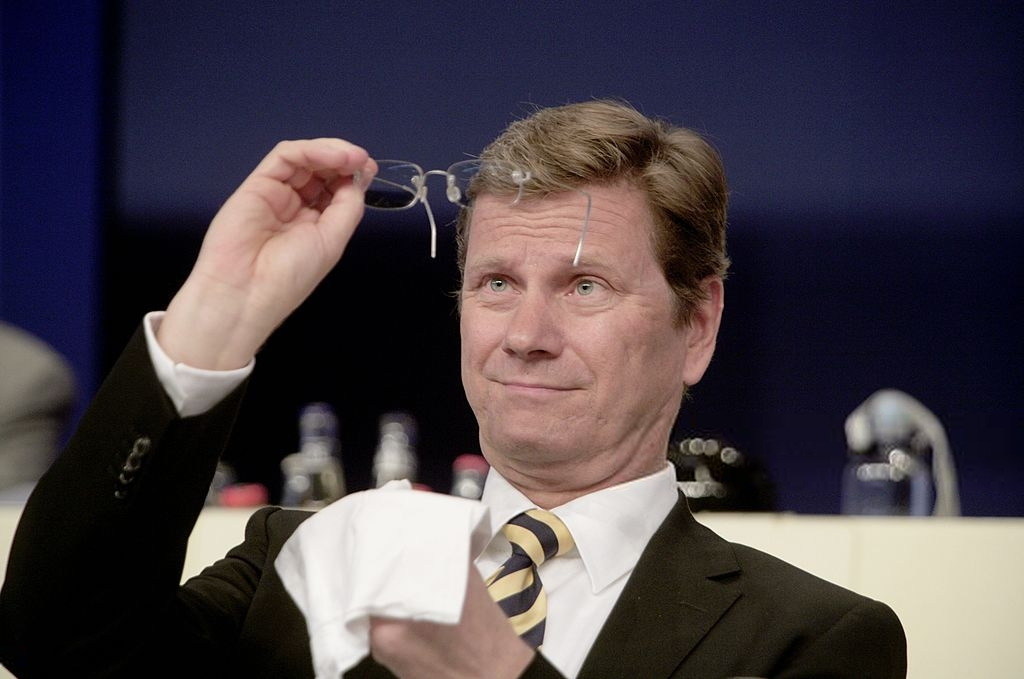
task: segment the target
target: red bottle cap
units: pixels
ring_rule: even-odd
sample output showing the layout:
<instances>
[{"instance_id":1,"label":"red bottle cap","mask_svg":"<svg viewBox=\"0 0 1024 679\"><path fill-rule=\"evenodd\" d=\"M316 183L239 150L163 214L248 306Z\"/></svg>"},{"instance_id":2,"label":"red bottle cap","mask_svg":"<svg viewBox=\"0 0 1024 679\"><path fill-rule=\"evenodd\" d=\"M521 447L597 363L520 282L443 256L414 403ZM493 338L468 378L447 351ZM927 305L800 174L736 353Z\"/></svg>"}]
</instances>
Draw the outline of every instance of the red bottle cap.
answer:
<instances>
[{"instance_id":1,"label":"red bottle cap","mask_svg":"<svg viewBox=\"0 0 1024 679\"><path fill-rule=\"evenodd\" d=\"M489 469L489 465L484 457L478 454L461 454L453 461L453 471L457 473L465 471L475 471L481 474L486 474Z\"/></svg>"}]
</instances>

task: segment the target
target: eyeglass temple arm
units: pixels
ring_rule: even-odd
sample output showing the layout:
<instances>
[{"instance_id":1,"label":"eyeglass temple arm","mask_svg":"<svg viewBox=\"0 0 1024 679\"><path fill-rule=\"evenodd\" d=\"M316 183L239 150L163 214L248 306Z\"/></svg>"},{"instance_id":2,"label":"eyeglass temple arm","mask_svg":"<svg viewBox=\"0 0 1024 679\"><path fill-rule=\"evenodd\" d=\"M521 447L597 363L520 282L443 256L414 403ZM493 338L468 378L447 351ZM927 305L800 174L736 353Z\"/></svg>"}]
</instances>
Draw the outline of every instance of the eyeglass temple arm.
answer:
<instances>
[{"instance_id":1,"label":"eyeglass temple arm","mask_svg":"<svg viewBox=\"0 0 1024 679\"><path fill-rule=\"evenodd\" d=\"M420 187L420 195L419 200L425 208L430 226L430 259L436 259L436 251L437 231L436 222L429 202L427 199L427 188L425 184Z\"/></svg>"},{"instance_id":2,"label":"eyeglass temple arm","mask_svg":"<svg viewBox=\"0 0 1024 679\"><path fill-rule=\"evenodd\" d=\"M586 205L583 223L578 244L572 263L574 267L579 265L585 238L588 230L592 203L590 194L582 189L578 189L581 194L583 194L586 200Z\"/></svg>"},{"instance_id":3,"label":"eyeglass temple arm","mask_svg":"<svg viewBox=\"0 0 1024 679\"><path fill-rule=\"evenodd\" d=\"M583 246L588 229L592 203L591 197L589 193L581 189L575 189L584 196L586 203L584 218L579 241L572 261L572 267L578 266L581 258ZM518 192L516 198L513 200L512 205L518 204L523 194L523 183L518 181ZM449 200L455 202L449 195ZM528 175L525 179L529 179Z\"/></svg>"}]
</instances>

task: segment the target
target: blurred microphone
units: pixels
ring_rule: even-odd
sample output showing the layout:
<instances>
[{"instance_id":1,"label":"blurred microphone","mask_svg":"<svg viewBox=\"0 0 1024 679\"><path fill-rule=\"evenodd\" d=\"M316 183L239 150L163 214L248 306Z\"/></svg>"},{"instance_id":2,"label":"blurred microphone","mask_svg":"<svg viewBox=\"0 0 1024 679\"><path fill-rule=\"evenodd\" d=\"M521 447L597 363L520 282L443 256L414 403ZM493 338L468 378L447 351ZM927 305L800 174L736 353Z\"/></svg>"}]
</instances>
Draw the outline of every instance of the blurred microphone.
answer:
<instances>
[{"instance_id":1,"label":"blurred microphone","mask_svg":"<svg viewBox=\"0 0 1024 679\"><path fill-rule=\"evenodd\" d=\"M910 395L894 389L884 389L874 393L848 416L844 425L849 457L844 473L842 493L842 514L887 514L960 516L960 506L956 471L945 430L935 415Z\"/></svg>"}]
</instances>

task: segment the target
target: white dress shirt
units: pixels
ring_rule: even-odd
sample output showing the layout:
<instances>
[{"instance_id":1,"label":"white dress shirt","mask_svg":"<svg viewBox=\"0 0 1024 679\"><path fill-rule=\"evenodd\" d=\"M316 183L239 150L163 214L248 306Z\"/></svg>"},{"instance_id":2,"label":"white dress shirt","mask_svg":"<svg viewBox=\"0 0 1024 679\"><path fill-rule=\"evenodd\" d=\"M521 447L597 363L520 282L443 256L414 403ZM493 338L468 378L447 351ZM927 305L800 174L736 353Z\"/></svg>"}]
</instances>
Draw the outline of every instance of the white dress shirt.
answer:
<instances>
[{"instance_id":1,"label":"white dress shirt","mask_svg":"<svg viewBox=\"0 0 1024 679\"><path fill-rule=\"evenodd\" d=\"M144 318L143 325L148 350L156 375L174 404L180 416L185 417L201 414L213 407L251 374L254 366L254 358L245 366L237 370L219 371L194 368L183 363L176 363L165 353L156 340L156 332L164 316L164 312L149 312Z\"/></svg>"},{"instance_id":2,"label":"white dress shirt","mask_svg":"<svg viewBox=\"0 0 1024 679\"><path fill-rule=\"evenodd\" d=\"M542 653L565 677L575 677L648 542L678 500L674 470L666 460L665 467L655 474L591 493L551 509L568 527L577 546L566 554L547 561L540 566L539 575L548 598L548 614ZM200 370L171 360L156 343L155 333L163 316L163 312L152 312L145 317L144 326L148 348L157 375L182 417L201 414L216 404L252 372L254 361L240 369L229 371ZM486 579L510 556L511 546L499 530L510 518L536 506L492 468L486 480L482 501L489 508L491 540L476 560L477 569Z\"/></svg>"},{"instance_id":3,"label":"white dress shirt","mask_svg":"<svg viewBox=\"0 0 1024 679\"><path fill-rule=\"evenodd\" d=\"M550 510L566 524L577 547L564 555L546 561L537 569L549 604L542 654L567 677L575 677L648 542L678 500L674 470L666 461L666 466L655 474L588 494ZM536 506L492 469L487 478L482 500L489 508L493 539L476 560L477 569L486 578L511 555L511 546L500 532L502 525L515 515Z\"/></svg>"}]
</instances>

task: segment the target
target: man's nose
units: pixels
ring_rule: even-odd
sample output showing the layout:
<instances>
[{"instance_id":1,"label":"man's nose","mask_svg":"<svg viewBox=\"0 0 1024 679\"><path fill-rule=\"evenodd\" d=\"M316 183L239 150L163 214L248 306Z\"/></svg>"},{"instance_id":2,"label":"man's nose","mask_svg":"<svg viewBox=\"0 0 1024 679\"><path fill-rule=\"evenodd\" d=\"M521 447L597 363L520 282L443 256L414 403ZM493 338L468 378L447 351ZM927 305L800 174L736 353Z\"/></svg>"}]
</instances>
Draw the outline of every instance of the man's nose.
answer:
<instances>
[{"instance_id":1,"label":"man's nose","mask_svg":"<svg viewBox=\"0 0 1024 679\"><path fill-rule=\"evenodd\" d=\"M525 291L520 297L509 317L503 344L504 351L522 358L536 358L556 356L560 353L562 346L562 331L559 319L560 315L555 301L538 291Z\"/></svg>"}]
</instances>

